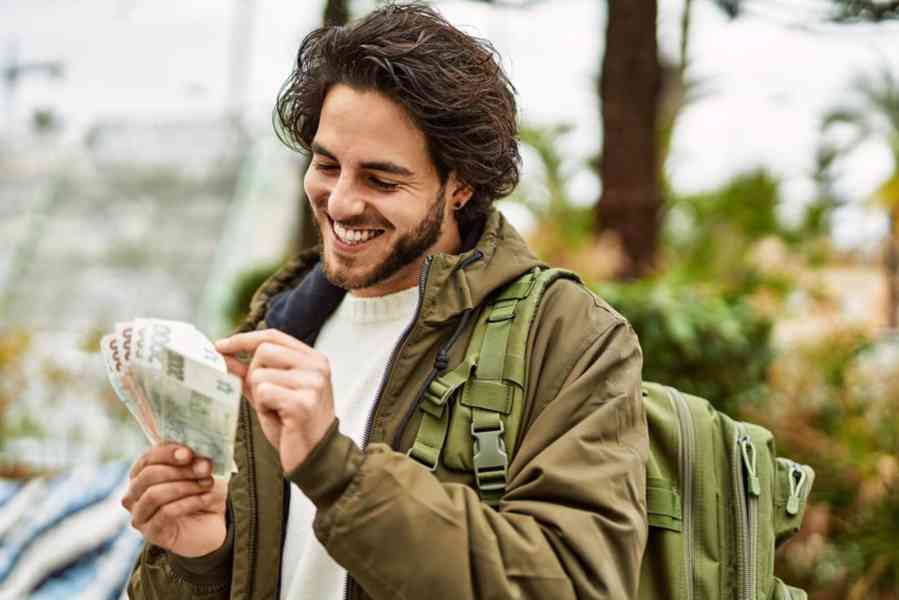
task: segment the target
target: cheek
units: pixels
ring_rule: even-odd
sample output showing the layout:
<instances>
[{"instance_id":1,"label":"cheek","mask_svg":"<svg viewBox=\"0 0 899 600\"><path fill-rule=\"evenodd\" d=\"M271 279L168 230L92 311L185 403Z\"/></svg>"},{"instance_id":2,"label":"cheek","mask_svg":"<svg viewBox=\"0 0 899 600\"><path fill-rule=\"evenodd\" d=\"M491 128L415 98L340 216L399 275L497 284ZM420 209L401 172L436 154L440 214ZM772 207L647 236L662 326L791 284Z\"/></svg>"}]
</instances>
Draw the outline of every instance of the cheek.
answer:
<instances>
[{"instance_id":1,"label":"cheek","mask_svg":"<svg viewBox=\"0 0 899 600\"><path fill-rule=\"evenodd\" d=\"M304 189L306 196L312 203L314 209L320 208L326 201L329 191L324 178L311 167L306 173L303 181Z\"/></svg>"}]
</instances>

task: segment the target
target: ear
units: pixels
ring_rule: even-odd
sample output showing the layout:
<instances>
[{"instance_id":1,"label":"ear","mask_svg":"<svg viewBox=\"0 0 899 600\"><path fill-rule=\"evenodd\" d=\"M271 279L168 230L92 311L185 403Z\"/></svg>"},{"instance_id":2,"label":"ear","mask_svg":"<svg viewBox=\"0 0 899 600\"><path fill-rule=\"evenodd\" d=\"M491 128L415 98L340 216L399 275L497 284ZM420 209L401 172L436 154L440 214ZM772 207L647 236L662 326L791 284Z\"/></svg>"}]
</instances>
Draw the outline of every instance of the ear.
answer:
<instances>
[{"instance_id":1,"label":"ear","mask_svg":"<svg viewBox=\"0 0 899 600\"><path fill-rule=\"evenodd\" d=\"M467 184L459 180L454 170L449 176L447 183L448 203L453 210L460 210L469 201L473 193L473 189Z\"/></svg>"}]
</instances>

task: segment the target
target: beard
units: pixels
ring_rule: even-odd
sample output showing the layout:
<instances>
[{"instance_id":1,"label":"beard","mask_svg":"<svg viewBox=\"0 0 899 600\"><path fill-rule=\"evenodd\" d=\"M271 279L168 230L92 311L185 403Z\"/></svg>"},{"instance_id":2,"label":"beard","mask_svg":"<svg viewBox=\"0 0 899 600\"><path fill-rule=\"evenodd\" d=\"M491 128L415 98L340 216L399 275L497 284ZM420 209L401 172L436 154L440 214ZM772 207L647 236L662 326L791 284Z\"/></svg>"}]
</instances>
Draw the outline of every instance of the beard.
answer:
<instances>
[{"instance_id":1,"label":"beard","mask_svg":"<svg viewBox=\"0 0 899 600\"><path fill-rule=\"evenodd\" d=\"M324 246L322 227L332 227L328 218L315 229L322 252L323 271L327 280L334 285L347 290L364 289L384 282L421 256L436 243L440 235L444 221L445 195L446 184L442 184L426 216L410 231L399 236L384 252L384 259L373 265L369 265L360 273L353 274L352 270L362 268L361 257L353 258L348 266L342 261L332 261Z\"/></svg>"}]
</instances>

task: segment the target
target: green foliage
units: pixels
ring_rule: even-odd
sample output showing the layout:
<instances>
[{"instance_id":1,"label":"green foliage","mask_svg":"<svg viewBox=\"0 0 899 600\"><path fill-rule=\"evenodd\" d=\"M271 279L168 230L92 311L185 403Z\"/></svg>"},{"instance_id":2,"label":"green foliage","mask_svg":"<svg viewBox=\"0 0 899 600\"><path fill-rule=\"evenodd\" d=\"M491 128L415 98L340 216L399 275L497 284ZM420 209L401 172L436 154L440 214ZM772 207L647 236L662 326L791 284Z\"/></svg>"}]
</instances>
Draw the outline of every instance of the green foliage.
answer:
<instances>
[{"instance_id":1,"label":"green foliage","mask_svg":"<svg viewBox=\"0 0 899 600\"><path fill-rule=\"evenodd\" d=\"M741 262L741 258L752 244L767 236L785 236L786 232L780 223L777 212L781 200L778 179L766 170L760 168L738 175L720 188L697 194L675 198L671 203L669 214L670 219L666 237L672 254L678 257L678 267L699 279L716 279L734 273L733 267Z\"/></svg>"},{"instance_id":2,"label":"green foliage","mask_svg":"<svg viewBox=\"0 0 899 600\"><path fill-rule=\"evenodd\" d=\"M272 265L264 265L250 269L240 274L232 288L232 294L227 306L226 313L227 319L233 327L238 326L248 313L251 299L256 290L280 267L280 263Z\"/></svg>"},{"instance_id":3,"label":"green foliage","mask_svg":"<svg viewBox=\"0 0 899 600\"><path fill-rule=\"evenodd\" d=\"M51 132L60 128L61 124L57 115L52 109L45 108L41 108L34 111L32 118L32 126L35 132L42 134Z\"/></svg>"},{"instance_id":4,"label":"green foliage","mask_svg":"<svg viewBox=\"0 0 899 600\"><path fill-rule=\"evenodd\" d=\"M6 413L14 401L26 386L22 366L24 357L28 351L31 344L31 337L25 330L0 330L0 451L8 440L18 434L20 428L31 426L27 423L12 423Z\"/></svg>"},{"instance_id":5,"label":"green foliage","mask_svg":"<svg viewBox=\"0 0 899 600\"><path fill-rule=\"evenodd\" d=\"M644 379L673 385L684 391L707 398L719 409L735 416L742 402L758 398L764 393L766 372L773 355L770 345L771 322L755 313L749 305L740 300L729 301L715 291L704 292L694 287L660 280L620 284L607 283L596 286L596 290L632 323L640 341L644 357Z\"/></svg>"},{"instance_id":6,"label":"green foliage","mask_svg":"<svg viewBox=\"0 0 899 600\"><path fill-rule=\"evenodd\" d=\"M899 580L899 491L899 338L874 340L862 331L834 331L817 341L797 347L779 357L772 369L770 402L755 416L776 432L781 451L812 466L817 472L811 507L802 533L784 548L781 566L790 579L820 593L811 597L893 599Z\"/></svg>"},{"instance_id":7,"label":"green foliage","mask_svg":"<svg viewBox=\"0 0 899 600\"><path fill-rule=\"evenodd\" d=\"M835 189L835 166L840 154L840 150L833 145L825 142L820 144L816 151L815 162L815 169L813 174L816 190L815 196L805 208L798 232L804 238L818 238L831 235L834 212L845 204L845 199L839 196Z\"/></svg>"},{"instance_id":8,"label":"green foliage","mask_svg":"<svg viewBox=\"0 0 899 600\"><path fill-rule=\"evenodd\" d=\"M583 165L567 165L558 147L561 139L572 130L572 125L563 123L552 126L522 125L519 132L521 141L534 151L539 161L543 174L542 189L538 190L520 188L509 198L526 206L541 223L551 223L566 240L568 244L576 244L584 242L591 232L592 222L592 206L576 206L568 189L568 182L573 175L575 169Z\"/></svg>"}]
</instances>

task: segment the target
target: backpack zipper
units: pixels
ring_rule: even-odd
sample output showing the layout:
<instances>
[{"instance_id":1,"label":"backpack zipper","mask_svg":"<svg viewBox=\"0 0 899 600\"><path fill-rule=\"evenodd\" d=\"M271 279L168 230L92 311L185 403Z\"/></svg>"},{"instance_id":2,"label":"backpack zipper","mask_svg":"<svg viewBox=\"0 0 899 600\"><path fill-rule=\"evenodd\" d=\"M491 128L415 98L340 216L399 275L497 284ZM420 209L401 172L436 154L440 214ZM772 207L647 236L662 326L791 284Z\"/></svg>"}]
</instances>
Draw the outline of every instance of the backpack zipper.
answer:
<instances>
[{"instance_id":1,"label":"backpack zipper","mask_svg":"<svg viewBox=\"0 0 899 600\"><path fill-rule=\"evenodd\" d=\"M680 485L683 498L682 517L684 536L684 546L686 595L685 600L692 600L694 596L694 580L695 564L693 514L693 470L695 447L695 436L692 419L687 403L678 390L668 387L668 393L674 404L677 412L680 430L680 438L679 453L681 480Z\"/></svg>"},{"instance_id":2,"label":"backpack zipper","mask_svg":"<svg viewBox=\"0 0 899 600\"><path fill-rule=\"evenodd\" d=\"M738 600L754 600L756 587L757 521L758 498L761 490L756 467L756 451L752 441L743 423L737 423L737 437L734 447L733 466L738 510L737 533L738 547L741 551L738 555L738 570L740 585Z\"/></svg>"},{"instance_id":3,"label":"backpack zipper","mask_svg":"<svg viewBox=\"0 0 899 600\"><path fill-rule=\"evenodd\" d=\"M804 495L803 488L807 478L805 470L797 463L789 459L781 459L789 466L789 482L790 492L785 509L789 515L794 516L799 513L801 501Z\"/></svg>"}]
</instances>

